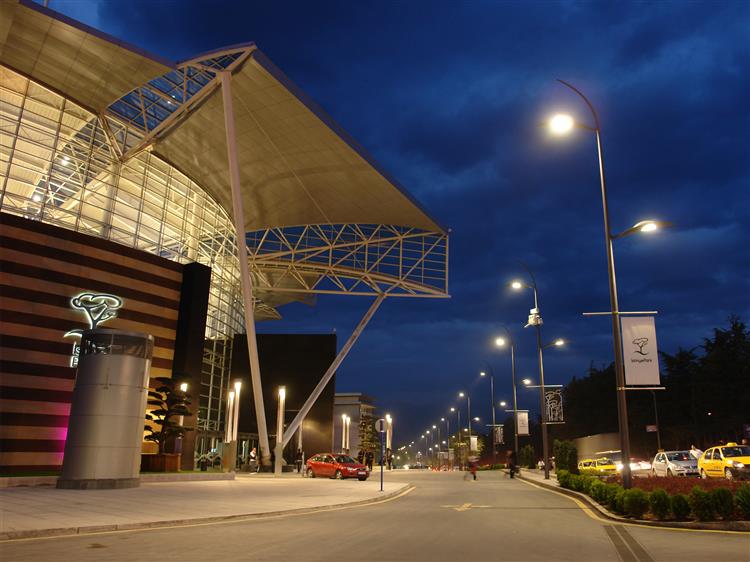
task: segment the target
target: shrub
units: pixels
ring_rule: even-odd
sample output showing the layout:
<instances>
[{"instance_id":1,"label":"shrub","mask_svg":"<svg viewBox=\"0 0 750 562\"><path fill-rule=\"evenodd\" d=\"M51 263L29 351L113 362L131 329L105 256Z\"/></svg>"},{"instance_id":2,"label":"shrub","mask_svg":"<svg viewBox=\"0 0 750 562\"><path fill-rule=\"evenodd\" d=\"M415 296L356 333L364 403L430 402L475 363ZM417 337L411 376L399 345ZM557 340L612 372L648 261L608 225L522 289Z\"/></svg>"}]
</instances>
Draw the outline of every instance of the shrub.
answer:
<instances>
[{"instance_id":1,"label":"shrub","mask_svg":"<svg viewBox=\"0 0 750 562\"><path fill-rule=\"evenodd\" d=\"M571 488L576 491L580 492L583 491L583 487L584 481L585 476L581 475L571 475Z\"/></svg>"},{"instance_id":2,"label":"shrub","mask_svg":"<svg viewBox=\"0 0 750 562\"><path fill-rule=\"evenodd\" d=\"M668 517L670 510L670 497L664 489L658 488L651 493L649 497L650 509L651 513L658 519L662 520Z\"/></svg>"},{"instance_id":3,"label":"shrub","mask_svg":"<svg viewBox=\"0 0 750 562\"><path fill-rule=\"evenodd\" d=\"M726 488L718 488L710 492L711 500L714 511L725 520L733 518L735 506L734 503L734 498L730 490Z\"/></svg>"},{"instance_id":4,"label":"shrub","mask_svg":"<svg viewBox=\"0 0 750 562\"><path fill-rule=\"evenodd\" d=\"M557 479L561 487L566 488L571 488L571 479L572 475L567 471L561 470L557 472Z\"/></svg>"},{"instance_id":5,"label":"shrub","mask_svg":"<svg viewBox=\"0 0 750 562\"><path fill-rule=\"evenodd\" d=\"M701 521L706 521L714 518L714 510L710 494L697 486L694 486L689 495L689 504L694 515Z\"/></svg>"},{"instance_id":6,"label":"shrub","mask_svg":"<svg viewBox=\"0 0 750 562\"><path fill-rule=\"evenodd\" d=\"M623 508L626 515L631 516L637 519L641 519L649 507L649 495L643 491L637 488L633 488L625 491L623 499Z\"/></svg>"},{"instance_id":7,"label":"shrub","mask_svg":"<svg viewBox=\"0 0 750 562\"><path fill-rule=\"evenodd\" d=\"M619 492L623 490L621 486L617 484L607 484L605 494L605 502L607 507L612 511L616 511L616 502Z\"/></svg>"},{"instance_id":8,"label":"shrub","mask_svg":"<svg viewBox=\"0 0 750 562\"><path fill-rule=\"evenodd\" d=\"M597 502L601 504L606 503L606 484L597 479L590 485L589 495Z\"/></svg>"},{"instance_id":9,"label":"shrub","mask_svg":"<svg viewBox=\"0 0 750 562\"><path fill-rule=\"evenodd\" d=\"M743 484L737 488L735 496L735 501L742 517L744 519L750 520L750 484Z\"/></svg>"},{"instance_id":10,"label":"shrub","mask_svg":"<svg viewBox=\"0 0 750 562\"><path fill-rule=\"evenodd\" d=\"M625 512L624 500L625 498L625 491L621 486L616 494L614 503L615 505L615 512L624 516Z\"/></svg>"},{"instance_id":11,"label":"shrub","mask_svg":"<svg viewBox=\"0 0 750 562\"><path fill-rule=\"evenodd\" d=\"M690 513L690 506L687 495L682 494L676 494L671 496L670 501L670 507L676 519L681 520L687 519Z\"/></svg>"},{"instance_id":12,"label":"shrub","mask_svg":"<svg viewBox=\"0 0 750 562\"><path fill-rule=\"evenodd\" d=\"M590 494L590 491L593 484L598 481L598 478L590 476L584 475L580 476L581 480L581 491L587 494Z\"/></svg>"}]
</instances>

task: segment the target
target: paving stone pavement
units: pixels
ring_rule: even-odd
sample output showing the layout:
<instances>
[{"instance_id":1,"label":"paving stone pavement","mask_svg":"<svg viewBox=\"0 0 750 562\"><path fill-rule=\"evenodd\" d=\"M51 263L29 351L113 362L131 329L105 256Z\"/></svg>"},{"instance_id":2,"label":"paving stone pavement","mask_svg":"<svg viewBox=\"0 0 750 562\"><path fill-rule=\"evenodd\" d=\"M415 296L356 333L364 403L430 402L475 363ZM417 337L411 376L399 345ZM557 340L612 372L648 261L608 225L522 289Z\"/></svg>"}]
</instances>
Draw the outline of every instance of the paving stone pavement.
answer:
<instances>
[{"instance_id":1,"label":"paving stone pavement","mask_svg":"<svg viewBox=\"0 0 750 562\"><path fill-rule=\"evenodd\" d=\"M137 488L114 490L60 490L50 487L8 488L0 490L0 538L55 534L54 530L61 534L85 531L87 527L103 526L108 527L146 526L168 521L217 518L259 514L299 509L314 509L328 506L379 499L384 494L379 491L379 479L374 477L363 483L355 479L346 480L310 479L285 473L279 478L263 474L241 474L231 481L145 483ZM406 483L392 484L385 492L389 493L406 488Z\"/></svg>"}]
</instances>

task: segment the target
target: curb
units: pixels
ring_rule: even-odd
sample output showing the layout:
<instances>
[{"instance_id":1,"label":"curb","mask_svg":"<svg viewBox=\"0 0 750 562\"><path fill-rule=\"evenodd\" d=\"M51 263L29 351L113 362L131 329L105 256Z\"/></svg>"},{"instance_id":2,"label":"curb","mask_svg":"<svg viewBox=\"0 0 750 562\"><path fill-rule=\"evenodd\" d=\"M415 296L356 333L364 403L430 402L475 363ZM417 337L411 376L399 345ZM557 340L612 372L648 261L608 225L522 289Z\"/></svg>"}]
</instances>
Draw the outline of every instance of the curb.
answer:
<instances>
[{"instance_id":1,"label":"curb","mask_svg":"<svg viewBox=\"0 0 750 562\"><path fill-rule=\"evenodd\" d=\"M39 529L32 530L10 531L0 533L0 542L34 538L43 538L92 534L110 532L142 530L170 527L200 525L260 519L291 515L300 515L349 507L354 507L366 505L397 497L415 488L410 484L405 484L395 490L372 498L350 502L304 508L266 512L197 518L156 521L151 522L104 525L94 525L79 527Z\"/></svg>"},{"instance_id":2,"label":"curb","mask_svg":"<svg viewBox=\"0 0 750 562\"><path fill-rule=\"evenodd\" d=\"M670 522L633 519L622 517L612 513L600 505L587 495L555 485L539 482L533 479L516 474L516 478L577 499L584 503L590 508L594 510L601 516L612 521L649 527L696 530L737 532L750 533L750 523L743 521L728 521L706 522L692 521L686 522L674 521Z\"/></svg>"}]
</instances>

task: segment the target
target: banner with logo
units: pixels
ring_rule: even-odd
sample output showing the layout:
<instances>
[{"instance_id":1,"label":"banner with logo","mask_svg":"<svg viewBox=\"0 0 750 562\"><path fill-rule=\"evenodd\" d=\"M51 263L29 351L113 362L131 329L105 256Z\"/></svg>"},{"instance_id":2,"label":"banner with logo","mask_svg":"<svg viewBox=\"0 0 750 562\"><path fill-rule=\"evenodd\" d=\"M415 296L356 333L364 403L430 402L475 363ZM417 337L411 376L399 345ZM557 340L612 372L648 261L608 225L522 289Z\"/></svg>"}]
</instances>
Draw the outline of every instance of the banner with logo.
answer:
<instances>
[{"instance_id":1,"label":"banner with logo","mask_svg":"<svg viewBox=\"0 0 750 562\"><path fill-rule=\"evenodd\" d=\"M557 388L553 389L545 389L546 418L546 422L564 423L562 389Z\"/></svg>"},{"instance_id":2,"label":"banner with logo","mask_svg":"<svg viewBox=\"0 0 750 562\"><path fill-rule=\"evenodd\" d=\"M496 426L492 429L494 429L494 444L503 444L504 442L504 427L502 426Z\"/></svg>"},{"instance_id":3,"label":"banner with logo","mask_svg":"<svg viewBox=\"0 0 750 562\"><path fill-rule=\"evenodd\" d=\"M472 435L470 438L470 450L475 453L478 449L478 440L477 436Z\"/></svg>"},{"instance_id":4,"label":"banner with logo","mask_svg":"<svg viewBox=\"0 0 750 562\"><path fill-rule=\"evenodd\" d=\"M660 385L657 342L654 317L650 316L621 317L623 355L626 385Z\"/></svg>"},{"instance_id":5,"label":"banner with logo","mask_svg":"<svg viewBox=\"0 0 750 562\"><path fill-rule=\"evenodd\" d=\"M518 411L517 414L517 432L519 436L525 436L529 435L529 429L528 412Z\"/></svg>"}]
</instances>

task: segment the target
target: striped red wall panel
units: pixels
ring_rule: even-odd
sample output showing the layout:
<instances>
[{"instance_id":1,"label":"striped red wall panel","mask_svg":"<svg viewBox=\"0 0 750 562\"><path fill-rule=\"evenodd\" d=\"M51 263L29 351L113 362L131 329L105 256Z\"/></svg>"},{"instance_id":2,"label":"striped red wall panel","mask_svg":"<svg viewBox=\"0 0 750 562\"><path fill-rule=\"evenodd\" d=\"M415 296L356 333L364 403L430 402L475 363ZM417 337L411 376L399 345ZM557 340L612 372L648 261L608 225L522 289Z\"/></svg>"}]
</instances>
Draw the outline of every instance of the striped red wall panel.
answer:
<instances>
[{"instance_id":1,"label":"striped red wall panel","mask_svg":"<svg viewBox=\"0 0 750 562\"><path fill-rule=\"evenodd\" d=\"M70 299L84 292L113 294L121 298L124 304L115 317L99 325L103 327L150 333L155 337L154 357L150 377L171 376L183 266L174 262L97 238L0 212L0 473L17 473L55 470L61 466L75 372L70 363L75 339L64 335L70 330L89 328L85 312L71 308Z\"/></svg>"}]
</instances>

